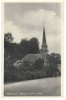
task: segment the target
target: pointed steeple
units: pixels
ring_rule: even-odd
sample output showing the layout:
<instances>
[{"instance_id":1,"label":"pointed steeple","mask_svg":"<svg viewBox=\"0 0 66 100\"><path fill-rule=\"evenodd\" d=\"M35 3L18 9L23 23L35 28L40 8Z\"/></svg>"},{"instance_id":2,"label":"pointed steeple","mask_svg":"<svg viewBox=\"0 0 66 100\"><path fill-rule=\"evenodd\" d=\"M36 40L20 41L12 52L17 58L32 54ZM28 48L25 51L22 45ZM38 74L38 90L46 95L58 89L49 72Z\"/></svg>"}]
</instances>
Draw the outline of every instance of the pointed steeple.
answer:
<instances>
[{"instance_id":1,"label":"pointed steeple","mask_svg":"<svg viewBox=\"0 0 66 100\"><path fill-rule=\"evenodd\" d=\"M47 46L45 33L44 21L43 24L43 37L42 44L42 48L41 53L42 51L42 56L46 57L45 56L46 53L47 55L48 49L47 51Z\"/></svg>"},{"instance_id":2,"label":"pointed steeple","mask_svg":"<svg viewBox=\"0 0 66 100\"><path fill-rule=\"evenodd\" d=\"M48 53L47 46L45 33L44 21L43 23L43 37L42 44L41 55L42 53L42 58L44 61L44 66L47 66L48 62L46 61L48 61L47 56L47 51Z\"/></svg>"},{"instance_id":3,"label":"pointed steeple","mask_svg":"<svg viewBox=\"0 0 66 100\"><path fill-rule=\"evenodd\" d=\"M45 48L47 46L46 41L45 31L44 22L43 23L43 37L42 44L42 48Z\"/></svg>"},{"instance_id":4,"label":"pointed steeple","mask_svg":"<svg viewBox=\"0 0 66 100\"><path fill-rule=\"evenodd\" d=\"M43 48L46 44L46 39L45 32L44 21L43 23L43 35L42 46Z\"/></svg>"}]
</instances>

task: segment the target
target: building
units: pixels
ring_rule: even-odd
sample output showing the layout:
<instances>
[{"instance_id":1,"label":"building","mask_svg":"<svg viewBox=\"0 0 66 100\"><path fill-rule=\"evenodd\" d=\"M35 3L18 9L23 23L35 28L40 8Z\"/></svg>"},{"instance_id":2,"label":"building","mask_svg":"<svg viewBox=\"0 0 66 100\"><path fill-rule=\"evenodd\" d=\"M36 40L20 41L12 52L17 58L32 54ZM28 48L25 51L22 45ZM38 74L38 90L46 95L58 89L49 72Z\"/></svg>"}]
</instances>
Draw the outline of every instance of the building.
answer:
<instances>
[{"instance_id":1,"label":"building","mask_svg":"<svg viewBox=\"0 0 66 100\"><path fill-rule=\"evenodd\" d=\"M43 33L42 46L41 53L37 54L30 54L26 55L23 59L17 61L12 65L14 66L18 66L22 64L23 64L24 61L29 61L30 63L34 63L37 59L42 58L44 61L44 66L47 66L48 62L47 55L48 49L47 51L47 46L45 33L44 21L43 24Z\"/></svg>"}]
</instances>

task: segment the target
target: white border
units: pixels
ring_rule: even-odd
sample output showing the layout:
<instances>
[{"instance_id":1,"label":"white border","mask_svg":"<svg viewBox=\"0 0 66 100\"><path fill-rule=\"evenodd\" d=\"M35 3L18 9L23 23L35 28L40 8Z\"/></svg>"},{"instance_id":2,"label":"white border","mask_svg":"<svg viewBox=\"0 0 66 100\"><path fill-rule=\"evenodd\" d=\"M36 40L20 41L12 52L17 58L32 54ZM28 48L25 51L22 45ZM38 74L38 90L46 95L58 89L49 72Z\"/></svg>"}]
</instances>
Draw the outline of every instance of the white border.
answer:
<instances>
[{"instance_id":1,"label":"white border","mask_svg":"<svg viewBox=\"0 0 66 100\"><path fill-rule=\"evenodd\" d=\"M41 97L39 98L38 96L37 99L40 100L40 99L47 99L48 100L48 99L51 100L51 99L56 99L59 100L60 99L61 100L62 99L66 100L66 91L65 91L65 88L66 88L66 80L64 82L65 85L64 85L64 98L41 98ZM51 1L51 2L60 2L60 1L63 2L63 0L45 0L45 1L44 0L38 1L38 2L48 2L48 1ZM65 33L65 35L64 35L64 46L66 41L66 33L65 32L66 32L66 28L65 27L66 27L66 24L64 23L64 26L65 26L64 28L64 33ZM65 62L66 62L66 58L65 57L66 57L66 52L65 52L66 51L66 48L64 48L64 54L65 56L64 56L64 61L63 61L64 62L64 67L66 64ZM12 1L12 0L2 0L2 2L12 2L15 3L16 0L15 1ZM23 2L23 3L26 2L27 3L28 1L25 0L17 0L17 2L16 3L18 3L20 1L20 2ZM64 76L66 76L66 71L65 72L66 68L64 68L64 72L61 73L64 73ZM26 96L25 100L27 99L36 99L32 97L32 98L31 97L29 98L29 97L27 98ZM29 0L29 2L33 3L32 2L37 2L37 1L33 0L33 1ZM13 99L14 100L14 99L17 99L17 98L14 98L14 99L9 97L9 98L5 98L5 99ZM18 99L25 99L21 97L21 98L18 97ZM64 4L65 4L65 6L66 6L66 0L65 0ZM64 17L66 18L66 12ZM0 53L2 52L1 50L3 49L1 48ZM66 19L64 19L64 22L66 21ZM1 37L0 37L0 42L1 42ZM1 10L0 13L2 15ZM3 81L1 76L1 80ZM2 91L0 91L0 95ZM65 10L66 10L66 7L65 7ZM63 26L62 26L62 29L63 29ZM63 51L63 48L62 48L62 51ZM62 80L63 80L63 77L62 77ZM0 43L2 45L2 43ZM3 66L1 65L1 67ZM64 77L65 79L66 77ZM1 8L1 6L0 7ZM0 35L1 36L1 34ZM63 44L63 42L62 43ZM0 60L1 61L1 59ZM0 71L1 72L1 70ZM1 90L1 88L0 89ZM0 2L1 3L1 2ZM1 17L1 16L0 17ZM0 19L1 19L1 18ZM0 23L1 24L1 23ZM1 25L0 25L1 26ZM1 30L1 29L0 29ZM2 31L1 31L2 32ZM1 64L1 63L0 63ZM63 84L63 83L62 83ZM1 85L0 86L1 86Z\"/></svg>"}]
</instances>

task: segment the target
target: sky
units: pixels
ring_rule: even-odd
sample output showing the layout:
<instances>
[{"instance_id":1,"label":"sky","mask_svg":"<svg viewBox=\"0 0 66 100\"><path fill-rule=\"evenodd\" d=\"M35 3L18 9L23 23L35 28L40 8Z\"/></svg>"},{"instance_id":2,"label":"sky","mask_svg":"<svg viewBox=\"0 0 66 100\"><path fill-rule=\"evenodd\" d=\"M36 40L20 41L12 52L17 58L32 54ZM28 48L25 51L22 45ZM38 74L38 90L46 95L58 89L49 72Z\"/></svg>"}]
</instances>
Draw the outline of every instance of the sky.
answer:
<instances>
[{"instance_id":1,"label":"sky","mask_svg":"<svg viewBox=\"0 0 66 100\"><path fill-rule=\"evenodd\" d=\"M61 53L61 4L59 3L5 3L4 8L4 33L8 33L8 32L12 33L12 35L14 38L14 42L19 43L20 43L21 39L27 38L28 40L32 38L33 37L34 37L38 38L39 44L39 48L41 48L42 43L43 27L43 21L44 23L45 29L46 39L48 47L49 53Z\"/></svg>"}]
</instances>

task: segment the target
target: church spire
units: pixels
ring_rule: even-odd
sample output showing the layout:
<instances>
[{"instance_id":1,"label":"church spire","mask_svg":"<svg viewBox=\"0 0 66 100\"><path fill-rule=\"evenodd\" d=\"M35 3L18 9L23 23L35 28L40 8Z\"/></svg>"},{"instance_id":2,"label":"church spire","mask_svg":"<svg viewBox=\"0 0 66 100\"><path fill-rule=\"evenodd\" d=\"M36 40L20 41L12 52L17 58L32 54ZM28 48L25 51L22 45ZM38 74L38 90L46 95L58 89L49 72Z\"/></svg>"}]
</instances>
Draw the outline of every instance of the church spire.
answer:
<instances>
[{"instance_id":1,"label":"church spire","mask_svg":"<svg viewBox=\"0 0 66 100\"><path fill-rule=\"evenodd\" d=\"M48 52L47 47L46 39L45 32L44 21L43 23L43 34L42 47L41 51L42 57L42 58L44 61L44 66L46 67L48 65L47 52Z\"/></svg>"},{"instance_id":2,"label":"church spire","mask_svg":"<svg viewBox=\"0 0 66 100\"><path fill-rule=\"evenodd\" d=\"M43 34L42 47L41 51L42 55L42 57L44 60L47 56L47 51L48 53L46 41L45 31L44 22L43 23Z\"/></svg>"},{"instance_id":3,"label":"church spire","mask_svg":"<svg viewBox=\"0 0 66 100\"><path fill-rule=\"evenodd\" d=\"M43 23L43 36L42 45L43 49L46 45L46 39L45 32L44 21Z\"/></svg>"}]
</instances>

